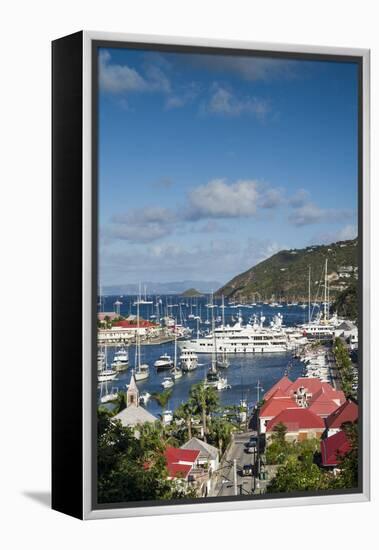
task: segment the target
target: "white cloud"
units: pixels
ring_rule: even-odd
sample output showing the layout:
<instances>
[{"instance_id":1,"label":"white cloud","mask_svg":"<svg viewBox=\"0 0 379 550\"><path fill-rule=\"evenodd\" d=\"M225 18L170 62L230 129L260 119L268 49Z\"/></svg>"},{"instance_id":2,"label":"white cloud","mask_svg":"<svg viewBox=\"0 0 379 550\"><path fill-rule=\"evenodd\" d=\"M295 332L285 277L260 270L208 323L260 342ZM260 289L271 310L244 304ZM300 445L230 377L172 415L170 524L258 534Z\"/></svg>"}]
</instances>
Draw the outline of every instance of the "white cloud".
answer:
<instances>
[{"instance_id":1,"label":"white cloud","mask_svg":"<svg viewBox=\"0 0 379 550\"><path fill-rule=\"evenodd\" d=\"M353 224L348 224L333 232L332 231L319 233L313 236L311 243L322 244L327 244L340 241L350 240L356 238L358 234L357 226Z\"/></svg>"},{"instance_id":2,"label":"white cloud","mask_svg":"<svg viewBox=\"0 0 379 550\"><path fill-rule=\"evenodd\" d=\"M206 184L193 189L189 194L189 209L187 212L187 219L198 219L206 217L213 218L230 218L247 217L255 214L259 197L258 187L258 183L252 180L240 181L230 184L221 179L215 179Z\"/></svg>"},{"instance_id":3,"label":"white cloud","mask_svg":"<svg viewBox=\"0 0 379 550\"><path fill-rule=\"evenodd\" d=\"M208 102L204 108L205 112L212 114L236 117L243 114L255 116L256 118L263 119L269 111L269 105L267 101L253 97L237 98L228 90L220 86L216 85Z\"/></svg>"},{"instance_id":4,"label":"white cloud","mask_svg":"<svg viewBox=\"0 0 379 550\"><path fill-rule=\"evenodd\" d=\"M200 273L204 273L204 257L207 261L207 279L212 278L225 283L236 275L246 270L285 247L274 241L266 240L250 239L244 243L230 239L218 239L191 245L184 245L169 243L157 243L147 244L142 247L132 246L116 251L112 251L108 248L101 251L102 278L112 277L112 280L134 281L143 279L150 280L152 276L156 276L159 281L194 278L198 278ZM158 270L152 274L152 265L160 266Z\"/></svg>"},{"instance_id":5,"label":"white cloud","mask_svg":"<svg viewBox=\"0 0 379 550\"><path fill-rule=\"evenodd\" d=\"M354 214L353 210L343 209L327 209L321 208L311 202L307 202L293 211L288 218L290 222L296 226L302 226L321 223L321 222L334 223L353 218Z\"/></svg>"},{"instance_id":6,"label":"white cloud","mask_svg":"<svg viewBox=\"0 0 379 550\"><path fill-rule=\"evenodd\" d=\"M156 91L168 93L171 89L170 82L159 67L148 66L145 71L145 75L140 74L137 70L126 65L113 64L111 61L111 55L106 49L99 54L99 77L100 87L105 91L115 94L120 94L128 92L141 92Z\"/></svg>"},{"instance_id":7,"label":"white cloud","mask_svg":"<svg viewBox=\"0 0 379 550\"><path fill-rule=\"evenodd\" d=\"M289 203L292 207L297 208L304 206L309 200L309 192L302 188L296 191L293 196L289 198Z\"/></svg>"},{"instance_id":8,"label":"white cloud","mask_svg":"<svg viewBox=\"0 0 379 550\"><path fill-rule=\"evenodd\" d=\"M297 75L297 62L292 60L278 59L264 57L209 55L194 55L180 60L182 63L186 61L192 65L198 67L217 73L223 74L227 73L236 75L245 80L250 81L269 81L280 78L285 79L292 78Z\"/></svg>"}]
</instances>

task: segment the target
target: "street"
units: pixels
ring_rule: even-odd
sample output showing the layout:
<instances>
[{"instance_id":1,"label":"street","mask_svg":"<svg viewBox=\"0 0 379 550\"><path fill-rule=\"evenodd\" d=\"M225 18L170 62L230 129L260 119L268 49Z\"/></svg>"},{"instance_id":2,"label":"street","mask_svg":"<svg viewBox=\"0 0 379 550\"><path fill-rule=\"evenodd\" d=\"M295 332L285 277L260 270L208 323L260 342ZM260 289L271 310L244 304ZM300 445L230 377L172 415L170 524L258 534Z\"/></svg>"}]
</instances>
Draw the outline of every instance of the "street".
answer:
<instances>
[{"instance_id":1,"label":"street","mask_svg":"<svg viewBox=\"0 0 379 550\"><path fill-rule=\"evenodd\" d=\"M240 472L242 467L247 464L254 464L256 453L246 453L245 449L250 437L256 435L256 432L251 431L241 434L236 434L220 465L215 485L211 496L231 496L235 495L234 471L234 460L236 460L237 480L237 494L248 495L252 495L254 484L254 480L253 476L241 477Z\"/></svg>"}]
</instances>

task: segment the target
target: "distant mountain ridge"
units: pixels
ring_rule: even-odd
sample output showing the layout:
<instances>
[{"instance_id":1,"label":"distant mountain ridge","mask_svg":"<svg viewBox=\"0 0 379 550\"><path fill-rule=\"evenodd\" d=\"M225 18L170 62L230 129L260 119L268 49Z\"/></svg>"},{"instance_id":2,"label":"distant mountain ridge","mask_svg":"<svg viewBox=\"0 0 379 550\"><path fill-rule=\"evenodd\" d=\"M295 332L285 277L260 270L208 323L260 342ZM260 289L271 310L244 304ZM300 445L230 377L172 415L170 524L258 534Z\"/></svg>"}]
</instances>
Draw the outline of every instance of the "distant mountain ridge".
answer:
<instances>
[{"instance_id":1,"label":"distant mountain ridge","mask_svg":"<svg viewBox=\"0 0 379 550\"><path fill-rule=\"evenodd\" d=\"M142 283L142 294L144 294L144 288L146 285L146 291L148 295L157 294L181 294L189 289L197 289L202 294L208 294L220 287L220 281L202 281L188 280L184 281L163 283L145 282ZM107 285L102 288L102 295L138 295L139 291L139 283L131 284Z\"/></svg>"},{"instance_id":2,"label":"distant mountain ridge","mask_svg":"<svg viewBox=\"0 0 379 550\"><path fill-rule=\"evenodd\" d=\"M311 269L311 295L314 300L323 272L326 258L328 258L328 274L330 297L334 297L356 279L358 262L358 243L357 239L333 243L328 245L315 245L300 249L283 250L264 260L243 273L235 277L217 291L216 295L222 295L240 300L268 300L273 299L278 300L282 299L289 300L308 300L308 275L309 265ZM344 268L351 268L351 271L344 272Z\"/></svg>"}]
</instances>

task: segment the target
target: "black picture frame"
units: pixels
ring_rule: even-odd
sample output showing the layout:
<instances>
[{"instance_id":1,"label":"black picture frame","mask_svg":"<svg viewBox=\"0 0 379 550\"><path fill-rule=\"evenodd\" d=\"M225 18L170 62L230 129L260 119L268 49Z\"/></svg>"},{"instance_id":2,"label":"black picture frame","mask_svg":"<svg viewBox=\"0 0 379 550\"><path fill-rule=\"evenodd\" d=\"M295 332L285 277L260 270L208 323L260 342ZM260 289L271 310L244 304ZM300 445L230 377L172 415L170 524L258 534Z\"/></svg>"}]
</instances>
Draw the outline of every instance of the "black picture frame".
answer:
<instances>
[{"instance_id":1,"label":"black picture frame","mask_svg":"<svg viewBox=\"0 0 379 550\"><path fill-rule=\"evenodd\" d=\"M369 367L368 346L369 319L368 214L368 85L369 53L364 50L345 50L291 46L228 43L157 37L139 37L89 33L82 31L54 41L52 45L52 203L53 221L52 280L53 324L52 333L52 508L78 518L107 517L224 509L238 509L238 505L245 507L282 505L312 502L312 496L319 502L340 502L369 499L368 431L369 427L368 408ZM195 500L130 502L99 505L96 495L97 468L96 463L96 393L97 275L98 259L97 255L98 121L98 60L97 51L99 47L143 49L163 51L216 53L226 55L248 55L295 59L322 60L357 63L359 73L358 184L359 268L359 298L360 302L359 341L365 344L359 348L359 364L365 364L365 369L360 371L359 384L360 469L357 489L307 493L222 497ZM90 234L86 237L90 247L90 264L84 262L86 222L85 207L90 210ZM90 191L90 204L86 204L85 185ZM89 280L91 288L86 302L85 295ZM85 174L85 165L90 166L91 177ZM83 129L90 123L90 131ZM85 387L90 378L90 388ZM84 345L84 337L89 346Z\"/></svg>"}]
</instances>

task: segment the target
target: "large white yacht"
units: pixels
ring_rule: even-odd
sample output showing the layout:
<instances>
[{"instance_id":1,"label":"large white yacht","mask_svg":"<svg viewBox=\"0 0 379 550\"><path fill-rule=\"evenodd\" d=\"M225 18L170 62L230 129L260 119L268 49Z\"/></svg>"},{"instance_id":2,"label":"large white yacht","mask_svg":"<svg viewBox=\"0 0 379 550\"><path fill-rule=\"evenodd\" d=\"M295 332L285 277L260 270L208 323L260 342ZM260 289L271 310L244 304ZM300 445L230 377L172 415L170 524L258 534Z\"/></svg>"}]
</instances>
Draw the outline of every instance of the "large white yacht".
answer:
<instances>
[{"instance_id":1,"label":"large white yacht","mask_svg":"<svg viewBox=\"0 0 379 550\"><path fill-rule=\"evenodd\" d=\"M196 353L211 353L216 352L217 354L246 353L270 353L285 352L291 349L290 340L281 326L272 325L268 327L263 326L266 317L260 317L254 316L251 323L243 326L241 316L233 326L228 325L222 326L216 328L206 336L184 342L179 342L179 345L184 345L189 347Z\"/></svg>"}]
</instances>

